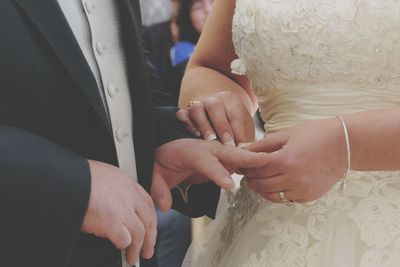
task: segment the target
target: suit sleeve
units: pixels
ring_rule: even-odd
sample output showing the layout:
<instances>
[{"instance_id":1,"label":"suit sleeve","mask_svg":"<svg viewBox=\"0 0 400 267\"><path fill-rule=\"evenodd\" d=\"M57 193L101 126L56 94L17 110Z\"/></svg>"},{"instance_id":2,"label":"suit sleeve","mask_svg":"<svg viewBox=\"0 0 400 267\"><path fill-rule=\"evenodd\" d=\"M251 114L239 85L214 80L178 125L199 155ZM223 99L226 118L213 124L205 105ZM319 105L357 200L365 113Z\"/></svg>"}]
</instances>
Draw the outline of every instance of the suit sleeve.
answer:
<instances>
[{"instance_id":1,"label":"suit sleeve","mask_svg":"<svg viewBox=\"0 0 400 267\"><path fill-rule=\"evenodd\" d=\"M156 147L160 146L171 141L183 138L195 138L176 117L177 108L168 94L160 90L159 80L154 68L148 60L147 65L149 71L152 93L153 111L155 126L155 141ZM193 185L188 192L188 201L184 201L182 195L177 188L172 191L173 197L173 208L191 217L197 217L206 215L214 219L220 193L220 190L214 183L211 182L199 185Z\"/></svg>"},{"instance_id":2,"label":"suit sleeve","mask_svg":"<svg viewBox=\"0 0 400 267\"><path fill-rule=\"evenodd\" d=\"M1 214L0 225L0 262L11 264L9 266L23 266L27 265L40 266L64 266L67 261L79 235L82 222L87 208L91 185L90 172L87 160L60 146L29 132L15 128L0 125L0 210ZM14 262L23 260L27 262Z\"/></svg>"}]
</instances>

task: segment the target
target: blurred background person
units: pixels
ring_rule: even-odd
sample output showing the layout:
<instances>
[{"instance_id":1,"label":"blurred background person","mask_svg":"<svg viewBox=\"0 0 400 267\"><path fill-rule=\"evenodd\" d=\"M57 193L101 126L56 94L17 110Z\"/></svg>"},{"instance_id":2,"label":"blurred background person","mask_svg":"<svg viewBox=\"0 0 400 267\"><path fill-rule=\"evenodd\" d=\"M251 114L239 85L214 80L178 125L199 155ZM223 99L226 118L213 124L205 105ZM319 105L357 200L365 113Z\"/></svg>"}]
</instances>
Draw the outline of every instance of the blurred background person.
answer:
<instances>
[{"instance_id":1,"label":"blurred background person","mask_svg":"<svg viewBox=\"0 0 400 267\"><path fill-rule=\"evenodd\" d=\"M169 21L171 17L171 11L172 7L171 4L171 0L139 0L141 8L142 18L142 23L144 27L146 27L158 24Z\"/></svg>"},{"instance_id":2,"label":"blurred background person","mask_svg":"<svg viewBox=\"0 0 400 267\"><path fill-rule=\"evenodd\" d=\"M171 47L174 43L173 37L171 33L170 24L171 20L175 17L178 11L180 0L157 0L140 0L142 14L143 30L143 35L146 49L149 53L149 57L162 81L165 81L167 69L169 69L170 63L170 59L169 52Z\"/></svg>"},{"instance_id":3,"label":"blurred background person","mask_svg":"<svg viewBox=\"0 0 400 267\"><path fill-rule=\"evenodd\" d=\"M172 97L178 101L180 90L180 85L187 64L194 50L212 7L214 0L182 0L179 11L175 20L171 20L171 29L177 29L178 35L177 41L170 50L170 67L167 73L166 81L168 92Z\"/></svg>"},{"instance_id":4,"label":"blurred background person","mask_svg":"<svg viewBox=\"0 0 400 267\"><path fill-rule=\"evenodd\" d=\"M165 81L167 76L167 71L170 67L170 49L174 43L172 33L170 27L172 18L177 17L180 1L172 0L140 0L143 25L143 33L146 50L149 52L149 57L160 77L160 81ZM158 265L164 267L177 267L181 266L183 260L187 250L191 242L191 218L188 217L174 210L164 213L157 209L158 225L158 232L156 248Z\"/></svg>"}]
</instances>

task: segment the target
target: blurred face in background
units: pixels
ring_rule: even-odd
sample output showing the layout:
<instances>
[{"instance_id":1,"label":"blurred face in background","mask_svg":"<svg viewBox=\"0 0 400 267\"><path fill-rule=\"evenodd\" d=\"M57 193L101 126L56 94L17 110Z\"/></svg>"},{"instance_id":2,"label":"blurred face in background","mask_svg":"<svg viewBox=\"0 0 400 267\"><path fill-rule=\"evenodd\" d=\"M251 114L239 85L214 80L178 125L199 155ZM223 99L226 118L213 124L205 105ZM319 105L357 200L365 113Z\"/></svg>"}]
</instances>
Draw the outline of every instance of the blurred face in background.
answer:
<instances>
[{"instance_id":1,"label":"blurred face in background","mask_svg":"<svg viewBox=\"0 0 400 267\"><path fill-rule=\"evenodd\" d=\"M177 15L178 15L181 3L181 0L171 0L171 17L172 19L176 19Z\"/></svg>"},{"instance_id":2,"label":"blurred face in background","mask_svg":"<svg viewBox=\"0 0 400 267\"><path fill-rule=\"evenodd\" d=\"M211 11L211 10L214 0L192 0L193 2L190 13L191 18L193 25L193 26L197 32L201 33L203 30L206 21L208 16Z\"/></svg>"},{"instance_id":3,"label":"blurred face in background","mask_svg":"<svg viewBox=\"0 0 400 267\"><path fill-rule=\"evenodd\" d=\"M181 0L171 0L171 15L170 28L172 39L175 42L177 42L179 38L179 28L176 22L179 12L181 4Z\"/></svg>"}]
</instances>

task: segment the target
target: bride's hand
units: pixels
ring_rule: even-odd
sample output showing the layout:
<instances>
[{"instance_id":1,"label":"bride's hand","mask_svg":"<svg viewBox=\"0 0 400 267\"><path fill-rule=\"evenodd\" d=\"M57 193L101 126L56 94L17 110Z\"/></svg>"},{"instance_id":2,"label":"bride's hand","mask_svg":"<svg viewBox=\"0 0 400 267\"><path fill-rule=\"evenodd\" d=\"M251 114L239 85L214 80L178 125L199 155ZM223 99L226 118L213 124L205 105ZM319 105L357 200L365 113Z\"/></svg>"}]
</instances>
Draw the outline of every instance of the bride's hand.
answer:
<instances>
[{"instance_id":1,"label":"bride's hand","mask_svg":"<svg viewBox=\"0 0 400 267\"><path fill-rule=\"evenodd\" d=\"M249 111L239 98L238 96L231 92L225 91L206 98L201 101L195 101L186 109L182 109L177 112L178 119L185 123L188 129L199 136L201 135L205 139L210 141L212 140L219 139L223 144L232 145L243 143L248 143L254 141L255 133L252 117Z\"/></svg>"},{"instance_id":2,"label":"bride's hand","mask_svg":"<svg viewBox=\"0 0 400 267\"><path fill-rule=\"evenodd\" d=\"M246 148L252 151L271 153L269 162L261 168L245 169L241 171L247 179L248 185L265 198L273 202L282 203L279 192L283 192L288 200L301 203L318 199L328 192L336 182L341 179L347 168L347 159L345 139L343 129L340 120L336 119L320 120L303 123L280 132L267 135L264 139L252 144Z\"/></svg>"}]
</instances>

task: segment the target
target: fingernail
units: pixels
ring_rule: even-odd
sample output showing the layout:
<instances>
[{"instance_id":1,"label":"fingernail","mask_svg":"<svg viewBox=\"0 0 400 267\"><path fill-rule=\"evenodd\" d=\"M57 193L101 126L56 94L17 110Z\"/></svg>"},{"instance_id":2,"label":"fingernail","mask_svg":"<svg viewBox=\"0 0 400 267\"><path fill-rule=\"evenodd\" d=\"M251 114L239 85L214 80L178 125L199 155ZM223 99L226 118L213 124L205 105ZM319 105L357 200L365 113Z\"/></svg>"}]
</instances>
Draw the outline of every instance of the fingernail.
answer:
<instances>
[{"instance_id":1,"label":"fingernail","mask_svg":"<svg viewBox=\"0 0 400 267\"><path fill-rule=\"evenodd\" d=\"M236 146L234 141L232 137L229 133L225 133L222 137L222 140L225 145L234 146Z\"/></svg>"},{"instance_id":2,"label":"fingernail","mask_svg":"<svg viewBox=\"0 0 400 267\"><path fill-rule=\"evenodd\" d=\"M128 265L129 263L132 267L133 266L137 263L137 259L140 257L136 256L135 258L131 258L127 259Z\"/></svg>"},{"instance_id":3,"label":"fingernail","mask_svg":"<svg viewBox=\"0 0 400 267\"><path fill-rule=\"evenodd\" d=\"M213 141L217 139L217 136L214 134L210 134L206 135L206 140L211 141Z\"/></svg>"},{"instance_id":4,"label":"fingernail","mask_svg":"<svg viewBox=\"0 0 400 267\"><path fill-rule=\"evenodd\" d=\"M224 178L224 182L228 185L232 187L236 184L234 183L233 179L229 176L228 176Z\"/></svg>"},{"instance_id":5,"label":"fingernail","mask_svg":"<svg viewBox=\"0 0 400 267\"><path fill-rule=\"evenodd\" d=\"M201 133L199 131L195 130L194 133L196 137L201 137Z\"/></svg>"}]
</instances>

